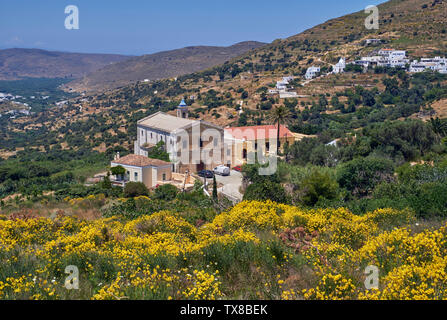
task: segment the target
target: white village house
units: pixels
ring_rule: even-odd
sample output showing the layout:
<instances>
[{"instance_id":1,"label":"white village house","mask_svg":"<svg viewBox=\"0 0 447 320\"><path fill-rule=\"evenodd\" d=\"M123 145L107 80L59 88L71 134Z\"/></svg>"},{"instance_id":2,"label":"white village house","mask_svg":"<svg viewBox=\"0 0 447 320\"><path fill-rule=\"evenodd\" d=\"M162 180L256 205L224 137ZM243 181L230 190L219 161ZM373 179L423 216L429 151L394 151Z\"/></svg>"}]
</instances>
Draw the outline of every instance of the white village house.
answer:
<instances>
[{"instance_id":1,"label":"white village house","mask_svg":"<svg viewBox=\"0 0 447 320\"><path fill-rule=\"evenodd\" d=\"M433 71L436 71L443 74L447 74L447 58L436 57L434 58L423 58L419 61L417 60L413 60L409 68L409 72L413 73L424 72L424 71L429 69Z\"/></svg>"},{"instance_id":2,"label":"white village house","mask_svg":"<svg viewBox=\"0 0 447 320\"><path fill-rule=\"evenodd\" d=\"M355 64L363 66L366 70L370 66L374 66L391 67L395 68L398 67L403 68L409 63L409 59L407 59L406 55L406 51L402 50L386 49L382 49L377 52L377 55L367 56L369 57L363 57L359 60L355 61Z\"/></svg>"},{"instance_id":3,"label":"white village house","mask_svg":"<svg viewBox=\"0 0 447 320\"><path fill-rule=\"evenodd\" d=\"M343 73L346 67L346 62L345 58L342 57L337 64L333 66L333 72L334 74Z\"/></svg>"},{"instance_id":4,"label":"white village house","mask_svg":"<svg viewBox=\"0 0 447 320\"><path fill-rule=\"evenodd\" d=\"M406 55L406 51L402 50L385 49L381 49L378 53L383 59L379 60L378 65L379 66L392 67L394 68L399 67L403 68L409 63L409 59L407 59Z\"/></svg>"},{"instance_id":5,"label":"white village house","mask_svg":"<svg viewBox=\"0 0 447 320\"><path fill-rule=\"evenodd\" d=\"M320 67L317 67L313 66L309 68L308 67L306 74L305 73L305 78L308 80L310 80L316 77L320 72Z\"/></svg>"},{"instance_id":6,"label":"white village house","mask_svg":"<svg viewBox=\"0 0 447 320\"><path fill-rule=\"evenodd\" d=\"M280 98L282 99L287 98L293 98L297 97L297 93L293 91L289 91L288 84L289 86L289 82L293 80L295 78L292 76L286 76L288 77L283 77L281 81L277 81L276 88L278 89L273 93L278 93ZM269 91L270 94L273 91Z\"/></svg>"}]
</instances>

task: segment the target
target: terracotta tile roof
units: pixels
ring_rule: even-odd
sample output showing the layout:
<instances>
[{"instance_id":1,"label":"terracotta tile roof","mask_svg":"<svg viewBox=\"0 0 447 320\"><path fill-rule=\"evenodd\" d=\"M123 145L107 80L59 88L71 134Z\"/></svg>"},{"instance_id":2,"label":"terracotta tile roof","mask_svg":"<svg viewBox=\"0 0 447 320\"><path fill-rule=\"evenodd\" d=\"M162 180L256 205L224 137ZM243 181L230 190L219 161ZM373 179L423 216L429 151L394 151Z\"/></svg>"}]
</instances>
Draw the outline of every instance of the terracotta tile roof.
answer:
<instances>
[{"instance_id":1,"label":"terracotta tile roof","mask_svg":"<svg viewBox=\"0 0 447 320\"><path fill-rule=\"evenodd\" d=\"M170 165L170 163L168 162L156 159L149 158L145 156L138 155L132 154L128 155L112 161L113 164L127 165L139 167L153 166L156 167Z\"/></svg>"},{"instance_id":2,"label":"terracotta tile roof","mask_svg":"<svg viewBox=\"0 0 447 320\"><path fill-rule=\"evenodd\" d=\"M258 135L263 138L267 139L271 138L276 139L277 137L277 125L262 125L260 126L255 126L235 127L225 128L225 132L234 137L232 138L243 140L241 139L251 140L252 134L254 134L255 139L258 139ZM280 129L280 138L291 137L295 137L292 133L288 128L281 124Z\"/></svg>"}]
</instances>

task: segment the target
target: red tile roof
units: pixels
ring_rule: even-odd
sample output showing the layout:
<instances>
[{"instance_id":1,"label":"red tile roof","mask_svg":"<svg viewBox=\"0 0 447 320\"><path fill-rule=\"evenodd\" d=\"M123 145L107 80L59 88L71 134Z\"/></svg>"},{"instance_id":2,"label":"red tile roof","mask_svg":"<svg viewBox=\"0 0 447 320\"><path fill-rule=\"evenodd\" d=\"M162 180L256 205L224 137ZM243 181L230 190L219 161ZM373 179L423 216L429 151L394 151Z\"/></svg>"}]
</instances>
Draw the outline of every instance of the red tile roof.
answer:
<instances>
[{"instance_id":1,"label":"red tile roof","mask_svg":"<svg viewBox=\"0 0 447 320\"><path fill-rule=\"evenodd\" d=\"M128 155L112 161L113 164L127 165L139 167L153 166L156 167L170 165L170 163L161 160L149 158L145 156L138 155L132 154Z\"/></svg>"},{"instance_id":2,"label":"red tile roof","mask_svg":"<svg viewBox=\"0 0 447 320\"><path fill-rule=\"evenodd\" d=\"M276 139L277 137L277 125L262 125L260 126L255 126L235 127L225 128L225 131L230 134L236 139L241 139L251 140L254 134L255 139L260 139L264 138L267 139L271 138ZM280 129L280 138L294 137L292 133L288 128L281 124Z\"/></svg>"}]
</instances>

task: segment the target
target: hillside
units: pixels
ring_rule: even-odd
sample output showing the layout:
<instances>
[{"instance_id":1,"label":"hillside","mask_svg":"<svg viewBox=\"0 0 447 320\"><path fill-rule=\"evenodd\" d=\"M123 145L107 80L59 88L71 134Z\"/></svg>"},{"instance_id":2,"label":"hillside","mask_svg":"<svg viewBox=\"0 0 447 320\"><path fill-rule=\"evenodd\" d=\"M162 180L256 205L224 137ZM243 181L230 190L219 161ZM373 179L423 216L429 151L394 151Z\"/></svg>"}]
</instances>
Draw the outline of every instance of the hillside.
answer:
<instances>
[{"instance_id":1,"label":"hillside","mask_svg":"<svg viewBox=\"0 0 447 320\"><path fill-rule=\"evenodd\" d=\"M319 78L309 82L303 81L302 76L310 65L326 66L335 62L342 55L349 61L382 47L389 47L408 50L411 58L418 56L447 55L447 34L442 31L446 28L447 1L407 0L392 0L380 6L381 22L379 31L370 31L362 27L367 15L361 12L334 19L287 39L277 41L239 56L224 64L202 71L181 76L177 80L169 79L138 83L73 100L63 108L52 108L45 114L15 119L6 123L3 141L0 145L0 149L9 149L8 154L26 147L35 147L48 144L66 149L73 147L102 152L118 145L131 151L136 132L136 120L158 111L174 112L176 106L183 97L190 106L190 116L210 121L222 126L233 125L254 125L266 123L269 110L284 104L293 116L288 128L297 133L322 135L327 139L337 139L350 132L374 123L411 117L423 118L435 114L442 117L446 99L446 80L442 77L420 75L409 75L410 79L396 73L379 72L357 73L351 72ZM296 99L281 99L276 95L269 95L268 91L285 75L294 75L297 79L291 83L298 95ZM388 43L373 47L362 44L366 38L381 38ZM32 140L24 137L27 131L36 132ZM398 86L397 90L391 88L389 81ZM409 88L404 84L410 81Z\"/></svg>"},{"instance_id":2,"label":"hillside","mask_svg":"<svg viewBox=\"0 0 447 320\"><path fill-rule=\"evenodd\" d=\"M72 88L76 91L100 91L106 89L111 89L126 85L130 83L146 79L155 80L174 77L203 70L223 63L250 50L263 46L264 43L253 41L246 41L228 47L208 46L194 46L135 57L115 64L109 65L67 85L67 87Z\"/></svg>"},{"instance_id":3,"label":"hillside","mask_svg":"<svg viewBox=\"0 0 447 320\"><path fill-rule=\"evenodd\" d=\"M170 101L192 96L198 97L188 102L192 104L193 115L224 125L229 125L238 122L240 116L237 111L242 100L244 109L255 112L260 109L265 111L283 102L278 99L266 99L266 91L284 76L294 75L297 79L295 85L298 96L298 105L311 105L317 103L323 88L325 93L335 94L357 85L373 87L387 75L366 75L362 77L351 73L342 76L334 75L311 82L305 82L301 80L307 68L313 65L328 68L343 56L350 61L383 47L407 50L411 59L426 56L447 55L447 2L439 0L392 0L379 6L380 16L380 30L367 30L364 26L364 20L368 15L362 11L331 20L289 38L277 40L270 44L246 53L233 59L228 63L204 71L181 76L176 82L162 81L148 85L144 83L128 86L115 91L91 97L96 105L106 104L119 105L131 103L139 106L167 105ZM378 38L384 41L380 46L366 46L364 42L369 38ZM266 100L270 100L271 105L263 108ZM262 114L256 122L263 121Z\"/></svg>"},{"instance_id":4,"label":"hillside","mask_svg":"<svg viewBox=\"0 0 447 320\"><path fill-rule=\"evenodd\" d=\"M129 56L109 54L90 54L49 51L37 49L30 49L14 48L10 49L0 50L0 80L17 80L29 77L34 78L78 78L92 72L109 64L121 61L129 58Z\"/></svg>"}]
</instances>

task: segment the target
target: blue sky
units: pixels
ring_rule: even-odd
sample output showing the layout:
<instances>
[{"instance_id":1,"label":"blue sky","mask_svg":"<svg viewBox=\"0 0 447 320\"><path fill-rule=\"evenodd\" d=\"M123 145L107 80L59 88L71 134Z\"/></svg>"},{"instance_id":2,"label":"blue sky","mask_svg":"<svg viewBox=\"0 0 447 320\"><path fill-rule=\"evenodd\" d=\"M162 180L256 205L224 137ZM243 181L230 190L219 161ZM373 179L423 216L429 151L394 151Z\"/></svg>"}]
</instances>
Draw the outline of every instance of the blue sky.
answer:
<instances>
[{"instance_id":1,"label":"blue sky","mask_svg":"<svg viewBox=\"0 0 447 320\"><path fill-rule=\"evenodd\" d=\"M385 0L346 0L340 1L326 0L188 0L154 1L150 0L13 0L0 0L0 48L20 47L25 48L38 48L63 51L97 53L115 53L137 55L150 53L193 45L230 45L240 41L253 40L267 42L297 34L326 20L364 9L368 5L377 5ZM79 9L79 30L65 30L64 23L66 16L64 10L67 5L76 5Z\"/></svg>"}]
</instances>

